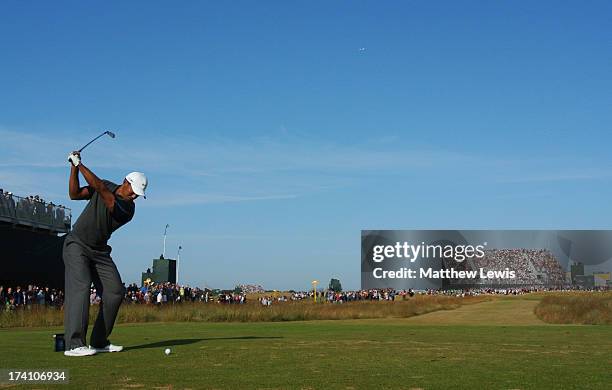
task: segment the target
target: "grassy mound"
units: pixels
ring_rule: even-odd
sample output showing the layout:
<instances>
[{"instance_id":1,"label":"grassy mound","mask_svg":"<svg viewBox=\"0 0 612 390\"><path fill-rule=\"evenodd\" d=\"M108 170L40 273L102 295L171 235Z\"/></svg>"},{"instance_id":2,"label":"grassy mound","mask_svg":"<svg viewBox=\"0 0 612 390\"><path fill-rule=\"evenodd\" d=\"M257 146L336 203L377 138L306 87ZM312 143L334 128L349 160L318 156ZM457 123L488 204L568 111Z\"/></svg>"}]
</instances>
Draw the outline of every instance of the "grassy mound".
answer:
<instances>
[{"instance_id":1,"label":"grassy mound","mask_svg":"<svg viewBox=\"0 0 612 390\"><path fill-rule=\"evenodd\" d=\"M463 304L480 302L487 299L482 297L417 296L408 300L391 302L383 301L363 301L340 304L319 303L315 304L310 301L276 303L269 307L265 307L254 301L242 305L211 303L187 303L161 306L126 304L121 306L117 323L169 322L263 322L317 320L361 319L370 318L405 318L434 311L455 309ZM0 328L60 326L63 324L63 310L31 307L27 309L0 313ZM96 306L90 309L90 323L93 323L98 311Z\"/></svg>"},{"instance_id":2,"label":"grassy mound","mask_svg":"<svg viewBox=\"0 0 612 390\"><path fill-rule=\"evenodd\" d=\"M536 316L547 323L562 324L595 324L597 325L612 324L612 293L570 293L554 295L544 296L535 309Z\"/></svg>"}]
</instances>

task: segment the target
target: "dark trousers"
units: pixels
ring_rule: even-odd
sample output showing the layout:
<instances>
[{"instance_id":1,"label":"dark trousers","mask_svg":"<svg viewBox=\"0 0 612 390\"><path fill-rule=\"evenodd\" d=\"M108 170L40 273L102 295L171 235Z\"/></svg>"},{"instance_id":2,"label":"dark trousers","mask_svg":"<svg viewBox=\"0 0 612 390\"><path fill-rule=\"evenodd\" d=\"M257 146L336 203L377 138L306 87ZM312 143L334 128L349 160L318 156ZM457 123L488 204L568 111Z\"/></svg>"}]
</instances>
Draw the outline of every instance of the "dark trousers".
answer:
<instances>
[{"instance_id":1,"label":"dark trousers","mask_svg":"<svg viewBox=\"0 0 612 390\"><path fill-rule=\"evenodd\" d=\"M86 338L89 318L90 296L90 290L92 282L101 298L98 315L94 325L90 340L90 346L101 348L109 344L108 338L112 331L116 317L124 296L124 287L117 268L110 255L111 249L109 245L106 250L94 250L83 243L71 234L66 237L63 249L63 259L65 267L65 285L64 322L66 350L86 346Z\"/></svg>"}]
</instances>

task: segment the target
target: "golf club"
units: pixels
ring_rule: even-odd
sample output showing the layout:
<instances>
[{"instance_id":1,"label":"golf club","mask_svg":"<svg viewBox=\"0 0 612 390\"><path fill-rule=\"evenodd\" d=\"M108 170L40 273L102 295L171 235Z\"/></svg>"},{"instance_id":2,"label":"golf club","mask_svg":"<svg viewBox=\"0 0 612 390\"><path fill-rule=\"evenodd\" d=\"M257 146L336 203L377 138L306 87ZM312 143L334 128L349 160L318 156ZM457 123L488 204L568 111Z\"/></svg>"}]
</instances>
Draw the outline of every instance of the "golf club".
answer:
<instances>
[{"instance_id":1,"label":"golf club","mask_svg":"<svg viewBox=\"0 0 612 390\"><path fill-rule=\"evenodd\" d=\"M78 150L79 153L92 143L101 137L105 135L109 135L111 138L115 138L115 134L113 132L109 131L106 131L101 134L93 139L88 143Z\"/></svg>"}]
</instances>

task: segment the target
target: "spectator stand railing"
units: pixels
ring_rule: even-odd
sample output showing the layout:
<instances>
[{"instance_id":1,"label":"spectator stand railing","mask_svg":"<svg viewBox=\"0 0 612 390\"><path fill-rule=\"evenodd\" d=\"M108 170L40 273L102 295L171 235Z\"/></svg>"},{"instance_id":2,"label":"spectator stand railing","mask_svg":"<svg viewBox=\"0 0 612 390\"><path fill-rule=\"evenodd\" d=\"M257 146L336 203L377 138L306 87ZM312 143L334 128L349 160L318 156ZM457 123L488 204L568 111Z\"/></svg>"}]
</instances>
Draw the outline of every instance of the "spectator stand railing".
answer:
<instances>
[{"instance_id":1,"label":"spectator stand railing","mask_svg":"<svg viewBox=\"0 0 612 390\"><path fill-rule=\"evenodd\" d=\"M44 202L34 199L21 197L5 192L0 195L0 221L8 222L17 225L21 225L41 229L50 230L59 233L66 233L70 231L71 227L71 209L48 202Z\"/></svg>"}]
</instances>

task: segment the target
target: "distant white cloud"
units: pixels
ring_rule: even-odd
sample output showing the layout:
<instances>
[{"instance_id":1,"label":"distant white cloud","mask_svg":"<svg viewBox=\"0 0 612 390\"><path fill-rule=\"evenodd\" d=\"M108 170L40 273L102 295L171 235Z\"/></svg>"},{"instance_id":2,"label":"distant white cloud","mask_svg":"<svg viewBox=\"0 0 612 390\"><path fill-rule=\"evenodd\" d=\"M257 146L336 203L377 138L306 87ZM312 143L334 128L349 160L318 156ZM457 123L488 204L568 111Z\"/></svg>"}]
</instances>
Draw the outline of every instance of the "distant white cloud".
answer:
<instances>
[{"instance_id":1,"label":"distant white cloud","mask_svg":"<svg viewBox=\"0 0 612 390\"><path fill-rule=\"evenodd\" d=\"M522 175L518 177L509 177L500 179L499 182L506 183L525 183L548 182L573 181L594 180L607 179L612 178L612 169L600 170L587 169L583 171L567 172L556 172L529 174Z\"/></svg>"},{"instance_id":2,"label":"distant white cloud","mask_svg":"<svg viewBox=\"0 0 612 390\"><path fill-rule=\"evenodd\" d=\"M433 147L415 147L396 135L377 135L370 140L349 140L345 143L284 132L272 136L243 139L221 138L208 138L199 136L153 135L145 138L134 132L117 132L117 139L104 139L89 148L83 156L84 163L101 176L117 180L130 171L139 170L148 174L151 183L149 204L163 206L216 203L264 201L295 198L318 192L359 185L370 178L383 175L399 177L415 176L438 177L471 177L483 182L501 183L546 182L610 178L612 170L606 169L574 168L570 172L560 163L542 159L528 162L519 157L506 159L501 156L481 156ZM76 133L69 136L61 134L51 137L35 133L11 131L0 126L0 186L25 194L40 194L56 202L65 201L68 172L67 153L90 138L90 134ZM171 197L165 188L173 188Z\"/></svg>"},{"instance_id":3,"label":"distant white cloud","mask_svg":"<svg viewBox=\"0 0 612 390\"><path fill-rule=\"evenodd\" d=\"M287 199L292 199L297 197L297 195L278 195L256 196L241 196L217 194L193 194L191 195L174 195L160 196L153 200L147 202L147 205L154 206L184 206L201 204L224 203L259 201Z\"/></svg>"},{"instance_id":4,"label":"distant white cloud","mask_svg":"<svg viewBox=\"0 0 612 390\"><path fill-rule=\"evenodd\" d=\"M286 132L274 137L263 137L244 139L188 137L161 135L146 137L128 132L118 132L115 140L104 139L93 145L83 155L83 162L100 176L118 179L133 169L145 172L151 179L151 204L168 205L255 201L295 198L311 192L317 192L349 185L358 181L360 176L392 173L400 175L434 167L454 166L470 161L471 157L451 151L432 149L401 148L397 142L379 142L380 138L373 139L371 143L353 143L341 144L327 140L294 135ZM17 132L0 127L0 138L6 141L0 147L0 171L5 173L3 180L7 187L13 187L25 192L64 194L68 173L67 153L90 137L81 133L68 137L61 133L50 139L42 134ZM173 194L194 194L187 196L164 196L163 188L173 188Z\"/></svg>"}]
</instances>

